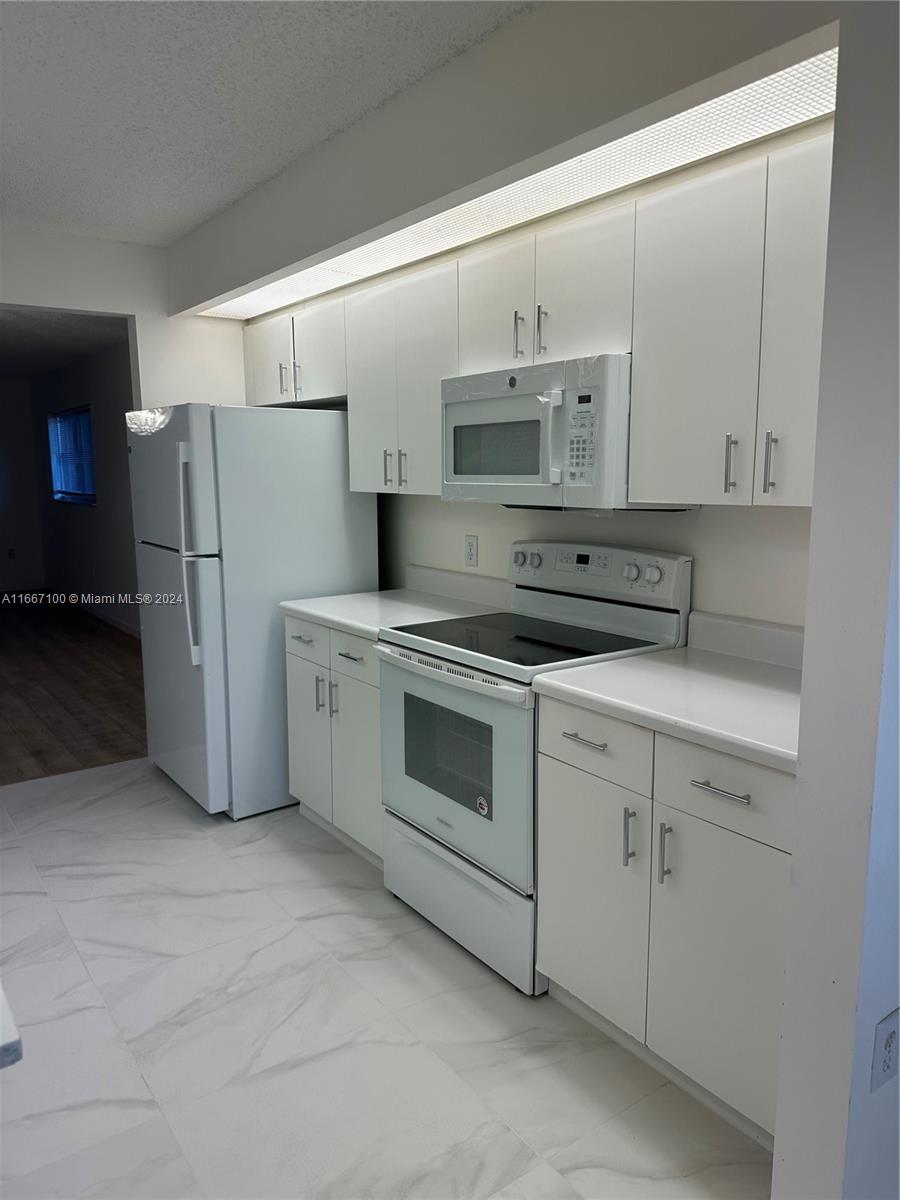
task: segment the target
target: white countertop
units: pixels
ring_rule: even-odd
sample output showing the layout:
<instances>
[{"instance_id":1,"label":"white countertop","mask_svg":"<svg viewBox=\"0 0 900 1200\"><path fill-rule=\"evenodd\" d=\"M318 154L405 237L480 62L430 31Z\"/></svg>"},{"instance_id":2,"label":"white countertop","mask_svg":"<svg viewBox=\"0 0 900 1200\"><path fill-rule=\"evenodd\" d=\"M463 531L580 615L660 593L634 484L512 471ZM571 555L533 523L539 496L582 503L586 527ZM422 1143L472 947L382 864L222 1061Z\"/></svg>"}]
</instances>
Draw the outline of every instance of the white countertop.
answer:
<instances>
[{"instance_id":1,"label":"white countertop","mask_svg":"<svg viewBox=\"0 0 900 1200\"><path fill-rule=\"evenodd\" d=\"M379 629L396 627L419 622L469 616L494 610L484 605L407 589L392 590L303 599L282 602L279 608L288 615L299 617L353 634L373 639L377 638Z\"/></svg>"},{"instance_id":2,"label":"white countertop","mask_svg":"<svg viewBox=\"0 0 900 1200\"><path fill-rule=\"evenodd\" d=\"M681 649L653 652L613 661L539 674L534 681L535 691L661 732L791 773L796 773L801 671L687 646Z\"/></svg>"}]
</instances>

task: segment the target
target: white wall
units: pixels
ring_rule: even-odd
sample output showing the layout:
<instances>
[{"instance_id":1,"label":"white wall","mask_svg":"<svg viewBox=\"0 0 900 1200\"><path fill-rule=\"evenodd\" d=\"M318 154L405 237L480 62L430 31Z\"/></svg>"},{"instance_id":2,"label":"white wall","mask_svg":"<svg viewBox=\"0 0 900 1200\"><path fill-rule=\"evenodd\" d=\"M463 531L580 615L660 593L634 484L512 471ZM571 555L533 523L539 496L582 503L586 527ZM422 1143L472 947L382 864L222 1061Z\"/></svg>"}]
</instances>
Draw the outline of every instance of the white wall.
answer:
<instances>
[{"instance_id":1,"label":"white wall","mask_svg":"<svg viewBox=\"0 0 900 1200\"><path fill-rule=\"evenodd\" d=\"M320 258L333 247L360 244L375 230L387 231L408 214L426 215L442 207L447 196L459 202L616 137L685 106L676 93L688 88L690 103L697 103L753 77L732 68L834 20L838 6L830 3L551 3L518 17L469 50L300 160L176 242L169 250L171 312L205 305L237 288ZM767 69L776 70L786 61L778 50ZM712 79L719 72L730 72L726 81Z\"/></svg>"},{"instance_id":2,"label":"white wall","mask_svg":"<svg viewBox=\"0 0 900 1200\"><path fill-rule=\"evenodd\" d=\"M0 231L0 303L134 316L133 329L139 378L134 388L136 407L153 407L189 401L232 404L245 404L241 324L207 318L169 318L166 306L166 255L160 249L60 234L4 223Z\"/></svg>"},{"instance_id":3,"label":"white wall","mask_svg":"<svg viewBox=\"0 0 900 1200\"><path fill-rule=\"evenodd\" d=\"M464 534L475 533L479 536L479 573L505 577L510 543L520 537L638 545L693 554L693 606L700 609L791 624L804 624L809 511L804 509L749 509L709 507L682 513L626 512L600 516L507 509L494 505L443 502L437 497L390 497L383 500L381 530L391 586L402 586L403 568L408 561L445 569L464 570Z\"/></svg>"},{"instance_id":4,"label":"white wall","mask_svg":"<svg viewBox=\"0 0 900 1200\"><path fill-rule=\"evenodd\" d=\"M37 467L28 381L0 380L0 491L0 592L39 589L43 583L43 562L41 520L38 493ZM9 559L9 550L13 550L16 557Z\"/></svg>"},{"instance_id":5,"label":"white wall","mask_svg":"<svg viewBox=\"0 0 900 1200\"><path fill-rule=\"evenodd\" d=\"M32 385L32 406L42 518L46 588L55 591L102 594L135 593L137 586L125 419L125 413L133 409L129 347L125 342L74 362L70 367L35 379ZM46 423L49 413L90 405L95 472L96 505L85 506L53 501L48 453L40 453L47 441ZM98 616L134 634L139 634L138 608L117 602L85 605Z\"/></svg>"},{"instance_id":6,"label":"white wall","mask_svg":"<svg viewBox=\"0 0 900 1200\"><path fill-rule=\"evenodd\" d=\"M885 1139L845 1177L856 1122L877 1121L878 1094L869 1100L851 1092L855 1053L871 1059L871 1036L857 1035L857 1011L870 986L860 967L872 843L878 731L882 698L891 557L897 523L898 420L897 173L898 13L895 5L859 3L842 8L809 579L800 727L797 833L792 863L783 1038L780 1066L773 1194L779 1198L877 1197L896 1164L894 1139ZM897 895L876 868L869 908L891 906Z\"/></svg>"}]
</instances>

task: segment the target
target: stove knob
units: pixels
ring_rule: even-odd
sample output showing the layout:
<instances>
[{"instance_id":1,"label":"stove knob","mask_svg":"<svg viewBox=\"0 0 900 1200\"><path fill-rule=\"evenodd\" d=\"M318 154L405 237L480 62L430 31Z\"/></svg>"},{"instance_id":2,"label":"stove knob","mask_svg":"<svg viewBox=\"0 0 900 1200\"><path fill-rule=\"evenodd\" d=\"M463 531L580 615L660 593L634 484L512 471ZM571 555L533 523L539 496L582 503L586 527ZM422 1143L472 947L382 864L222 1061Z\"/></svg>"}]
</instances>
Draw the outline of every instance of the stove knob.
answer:
<instances>
[{"instance_id":1,"label":"stove knob","mask_svg":"<svg viewBox=\"0 0 900 1200\"><path fill-rule=\"evenodd\" d=\"M630 582L635 582L641 577L641 570L639 565L635 562L631 562L626 564L623 570L623 575L626 580Z\"/></svg>"},{"instance_id":2,"label":"stove knob","mask_svg":"<svg viewBox=\"0 0 900 1200\"><path fill-rule=\"evenodd\" d=\"M526 554L520 550L516 550L513 555L513 561L514 565L520 567L525 565L526 561Z\"/></svg>"},{"instance_id":3,"label":"stove knob","mask_svg":"<svg viewBox=\"0 0 900 1200\"><path fill-rule=\"evenodd\" d=\"M658 565L649 565L644 572L644 577L647 582L652 585L658 584L663 579L663 571Z\"/></svg>"},{"instance_id":4,"label":"stove knob","mask_svg":"<svg viewBox=\"0 0 900 1200\"><path fill-rule=\"evenodd\" d=\"M542 562L542 555L538 552L531 552L528 557L528 561L530 566L535 569L540 567Z\"/></svg>"}]
</instances>

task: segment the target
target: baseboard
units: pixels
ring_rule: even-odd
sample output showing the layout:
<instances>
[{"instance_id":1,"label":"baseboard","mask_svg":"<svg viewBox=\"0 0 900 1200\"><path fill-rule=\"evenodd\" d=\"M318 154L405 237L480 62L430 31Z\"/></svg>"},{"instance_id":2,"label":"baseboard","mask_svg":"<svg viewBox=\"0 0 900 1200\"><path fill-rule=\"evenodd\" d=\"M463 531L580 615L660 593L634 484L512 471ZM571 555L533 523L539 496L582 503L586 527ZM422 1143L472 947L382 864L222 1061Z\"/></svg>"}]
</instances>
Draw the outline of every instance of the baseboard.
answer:
<instances>
[{"instance_id":1,"label":"baseboard","mask_svg":"<svg viewBox=\"0 0 900 1200\"><path fill-rule=\"evenodd\" d=\"M548 993L570 1010L653 1068L711 1111L771 1153L774 1146L773 1136L672 1066L643 1044L591 1009L578 998L551 980Z\"/></svg>"},{"instance_id":2,"label":"baseboard","mask_svg":"<svg viewBox=\"0 0 900 1200\"><path fill-rule=\"evenodd\" d=\"M97 608L86 605L80 605L81 610L91 616L135 638L140 641L140 629L130 625L116 617L111 616Z\"/></svg>"},{"instance_id":3,"label":"baseboard","mask_svg":"<svg viewBox=\"0 0 900 1200\"><path fill-rule=\"evenodd\" d=\"M298 802L299 814L324 831L330 834L348 848L369 862L379 870L383 872L383 862L381 858L303 804Z\"/></svg>"}]
</instances>

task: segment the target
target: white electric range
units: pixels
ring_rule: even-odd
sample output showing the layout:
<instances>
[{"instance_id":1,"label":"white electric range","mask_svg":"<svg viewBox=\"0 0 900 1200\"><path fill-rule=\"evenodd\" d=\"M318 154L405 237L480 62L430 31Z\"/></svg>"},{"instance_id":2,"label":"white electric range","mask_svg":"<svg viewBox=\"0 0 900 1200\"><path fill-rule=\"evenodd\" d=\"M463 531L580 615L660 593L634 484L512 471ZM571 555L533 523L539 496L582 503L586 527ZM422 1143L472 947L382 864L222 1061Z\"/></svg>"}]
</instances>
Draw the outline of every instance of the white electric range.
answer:
<instances>
[{"instance_id":1,"label":"white electric range","mask_svg":"<svg viewBox=\"0 0 900 1200\"><path fill-rule=\"evenodd\" d=\"M517 542L511 547L508 577L514 586L510 610L380 630L376 651L381 661L382 782L385 809L384 854L385 886L527 994L543 991L547 985L534 966L535 896L534 793L536 738L533 678L541 672L676 647L686 642L692 559L679 555L629 547L553 542Z\"/></svg>"}]
</instances>

